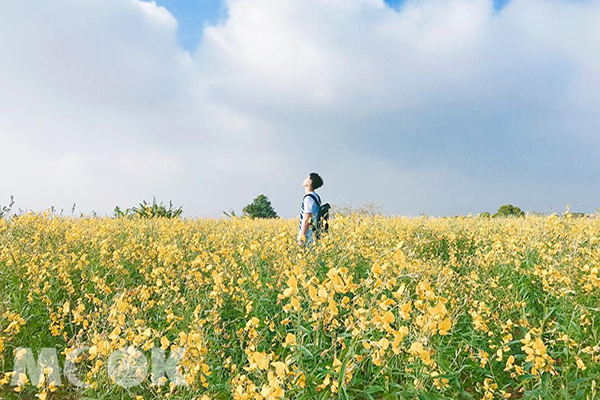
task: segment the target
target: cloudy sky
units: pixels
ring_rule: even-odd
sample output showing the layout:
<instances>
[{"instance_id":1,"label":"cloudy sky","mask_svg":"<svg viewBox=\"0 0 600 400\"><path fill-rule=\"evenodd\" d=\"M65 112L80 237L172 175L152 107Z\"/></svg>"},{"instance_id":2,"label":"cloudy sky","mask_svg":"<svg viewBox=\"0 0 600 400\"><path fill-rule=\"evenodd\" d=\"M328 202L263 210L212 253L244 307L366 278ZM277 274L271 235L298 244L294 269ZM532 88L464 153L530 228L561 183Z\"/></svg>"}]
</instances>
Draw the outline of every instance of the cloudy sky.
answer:
<instances>
[{"instance_id":1,"label":"cloudy sky","mask_svg":"<svg viewBox=\"0 0 600 400\"><path fill-rule=\"evenodd\" d=\"M453 215L496 210L501 204L513 203L527 210L562 212L569 203L573 211L594 211L600 201L600 0L414 0L385 2L381 0L91 0L0 0L0 203L5 204L13 193L19 208L41 210L52 205L68 212L75 202L79 212L111 213L115 205L128 206L153 197L183 205L186 216L220 216L223 210L240 209L258 194L265 193L282 216L296 216L302 196L301 182L307 173L317 170L326 181L321 193L329 203L354 205L375 201L388 213L408 215Z\"/></svg>"}]
</instances>

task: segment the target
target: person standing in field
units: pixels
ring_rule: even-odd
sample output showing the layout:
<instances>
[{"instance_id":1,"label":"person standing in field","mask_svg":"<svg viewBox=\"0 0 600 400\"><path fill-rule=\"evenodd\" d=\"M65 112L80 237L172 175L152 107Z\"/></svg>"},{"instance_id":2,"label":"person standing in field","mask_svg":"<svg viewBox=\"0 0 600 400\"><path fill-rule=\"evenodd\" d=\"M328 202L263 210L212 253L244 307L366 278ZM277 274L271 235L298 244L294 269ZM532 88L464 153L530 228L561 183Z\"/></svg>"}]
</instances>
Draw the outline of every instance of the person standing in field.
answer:
<instances>
[{"instance_id":1,"label":"person standing in field","mask_svg":"<svg viewBox=\"0 0 600 400\"><path fill-rule=\"evenodd\" d=\"M305 194L303 198L302 206L300 216L300 223L298 237L297 241L299 245L304 245L310 243L312 243L316 235L314 231L318 221L321 207L321 197L314 191L323 186L323 180L318 174L313 172L303 181L303 186L305 190Z\"/></svg>"}]
</instances>

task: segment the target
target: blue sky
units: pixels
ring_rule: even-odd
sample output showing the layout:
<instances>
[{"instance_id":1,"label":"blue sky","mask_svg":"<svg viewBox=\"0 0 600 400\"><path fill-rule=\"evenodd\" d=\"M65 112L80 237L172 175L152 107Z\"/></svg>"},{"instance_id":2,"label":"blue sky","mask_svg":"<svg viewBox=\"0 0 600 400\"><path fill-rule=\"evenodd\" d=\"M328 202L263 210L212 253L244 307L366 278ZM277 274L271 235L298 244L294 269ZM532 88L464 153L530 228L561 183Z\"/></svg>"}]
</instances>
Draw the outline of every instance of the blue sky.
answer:
<instances>
[{"instance_id":1,"label":"blue sky","mask_svg":"<svg viewBox=\"0 0 600 400\"><path fill-rule=\"evenodd\" d=\"M222 0L156 0L157 5L162 6L168 9L178 21L178 37L182 46L188 50L193 50L197 47L202 36L202 28L205 23L212 24L221 19L226 17L226 8Z\"/></svg>"},{"instance_id":2,"label":"blue sky","mask_svg":"<svg viewBox=\"0 0 600 400\"><path fill-rule=\"evenodd\" d=\"M202 36L202 27L206 24L213 24L227 17L227 11L223 0L156 0L157 5L167 8L178 21L178 38L181 44L186 50L193 51L197 48ZM396 9L400 8L406 0L384 0L389 6ZM509 0L493 0L495 9L500 10L507 4Z\"/></svg>"}]
</instances>

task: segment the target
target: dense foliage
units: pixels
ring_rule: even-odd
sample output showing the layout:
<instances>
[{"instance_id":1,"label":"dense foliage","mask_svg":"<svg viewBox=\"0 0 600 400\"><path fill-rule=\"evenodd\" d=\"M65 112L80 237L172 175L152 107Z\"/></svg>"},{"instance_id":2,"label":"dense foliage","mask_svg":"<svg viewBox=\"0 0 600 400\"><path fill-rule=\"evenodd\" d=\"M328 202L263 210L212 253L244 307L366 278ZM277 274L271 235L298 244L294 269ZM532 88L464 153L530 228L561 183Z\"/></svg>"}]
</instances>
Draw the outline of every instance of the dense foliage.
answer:
<instances>
[{"instance_id":1,"label":"dense foliage","mask_svg":"<svg viewBox=\"0 0 600 400\"><path fill-rule=\"evenodd\" d=\"M494 217L523 217L525 214L520 208L511 204L507 204L500 207L496 213L495 212Z\"/></svg>"},{"instance_id":2,"label":"dense foliage","mask_svg":"<svg viewBox=\"0 0 600 400\"><path fill-rule=\"evenodd\" d=\"M148 218L180 218L183 211L182 207L175 208L170 200L168 207L161 202L159 204L154 197L152 203L150 203L144 200L136 207L128 208L123 210L118 206L115 207L114 212L114 217L117 218L129 217Z\"/></svg>"},{"instance_id":3,"label":"dense foliage","mask_svg":"<svg viewBox=\"0 0 600 400\"><path fill-rule=\"evenodd\" d=\"M244 207L242 211L243 216L253 218L251 219L258 218L267 219L278 218L277 214L267 196L261 194L254 199L253 202Z\"/></svg>"},{"instance_id":4,"label":"dense foliage","mask_svg":"<svg viewBox=\"0 0 600 400\"><path fill-rule=\"evenodd\" d=\"M472 218L437 219L431 218L340 217L333 219L330 234L310 250L295 246L296 220L215 220L75 218L28 214L0 221L0 348L1 354L0 397L78 398L82 395L93 398L253 399L380 398L463 399L592 399L597 397L600 372L600 220L553 216L498 219ZM112 384L105 371L108 354L127 345L146 351L155 345L173 351L177 346L188 348L181 365L189 387L151 385L150 379L128 389ZM20 387L9 386L16 347L31 347L36 355L42 347L58 347L59 354L82 345L90 348L75 360L82 368L80 378L93 385L81 392L70 386L56 387L47 381L29 383L19 376Z\"/></svg>"}]
</instances>

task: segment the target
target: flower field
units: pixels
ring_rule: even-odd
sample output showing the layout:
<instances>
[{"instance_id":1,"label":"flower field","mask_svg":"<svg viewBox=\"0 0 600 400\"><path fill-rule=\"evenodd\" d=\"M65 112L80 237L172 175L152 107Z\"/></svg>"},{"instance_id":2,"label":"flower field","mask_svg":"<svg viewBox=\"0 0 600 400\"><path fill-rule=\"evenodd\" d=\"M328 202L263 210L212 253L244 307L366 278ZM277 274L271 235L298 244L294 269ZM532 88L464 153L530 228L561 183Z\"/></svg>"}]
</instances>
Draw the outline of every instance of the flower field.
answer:
<instances>
[{"instance_id":1,"label":"flower field","mask_svg":"<svg viewBox=\"0 0 600 400\"><path fill-rule=\"evenodd\" d=\"M342 217L333 219L330 233L313 248L303 250L296 245L297 220L198 220L79 218L26 214L0 221L0 352L0 398L13 399L126 399L278 399L600 399L600 218L542 217L491 219L465 217L454 218ZM122 348L129 356L144 354L149 361L151 348L163 349L166 355L186 349L176 369L184 380L177 385L172 376L152 376L153 367L133 369L140 383L124 388L107 371L111 353ZM56 348L60 366L41 368L41 378L35 381L25 373L13 374L14 364L26 355L22 348L31 348L36 360L42 348ZM79 387L62 378L60 383L49 378L68 361L77 367L76 375L86 387Z\"/></svg>"}]
</instances>

